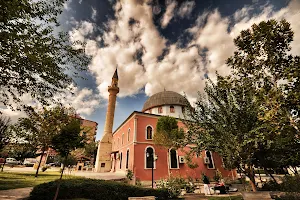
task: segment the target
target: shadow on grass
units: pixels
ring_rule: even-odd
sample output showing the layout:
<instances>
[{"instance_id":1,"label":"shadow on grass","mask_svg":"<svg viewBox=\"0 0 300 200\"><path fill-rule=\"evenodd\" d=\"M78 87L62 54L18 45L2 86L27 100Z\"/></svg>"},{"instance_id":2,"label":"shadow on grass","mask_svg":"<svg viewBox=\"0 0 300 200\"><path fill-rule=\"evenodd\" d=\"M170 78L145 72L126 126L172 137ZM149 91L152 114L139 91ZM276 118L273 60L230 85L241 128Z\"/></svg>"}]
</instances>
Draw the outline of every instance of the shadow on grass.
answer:
<instances>
[{"instance_id":1,"label":"shadow on grass","mask_svg":"<svg viewBox=\"0 0 300 200\"><path fill-rule=\"evenodd\" d=\"M28 187L32 187L39 184L52 181L58 179L60 175L59 172L49 172L51 173L44 172L40 172L37 178L35 178L35 173L21 173L5 172L1 172L0 175L0 190L4 190L20 188Z\"/></svg>"}]
</instances>

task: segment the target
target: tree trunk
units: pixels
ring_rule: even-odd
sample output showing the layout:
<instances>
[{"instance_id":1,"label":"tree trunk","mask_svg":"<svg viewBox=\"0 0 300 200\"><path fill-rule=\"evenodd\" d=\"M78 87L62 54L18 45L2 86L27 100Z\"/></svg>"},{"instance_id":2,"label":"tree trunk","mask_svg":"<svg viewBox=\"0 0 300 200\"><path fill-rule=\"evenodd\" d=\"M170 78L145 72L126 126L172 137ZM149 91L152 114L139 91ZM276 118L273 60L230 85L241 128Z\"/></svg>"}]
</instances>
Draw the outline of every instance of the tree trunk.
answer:
<instances>
[{"instance_id":1,"label":"tree trunk","mask_svg":"<svg viewBox=\"0 0 300 200\"><path fill-rule=\"evenodd\" d=\"M170 169L169 156L169 150L167 150L167 165L168 173L168 177L170 177Z\"/></svg>"},{"instance_id":2,"label":"tree trunk","mask_svg":"<svg viewBox=\"0 0 300 200\"><path fill-rule=\"evenodd\" d=\"M298 173L297 168L295 167L293 167L294 171L294 174L297 175Z\"/></svg>"},{"instance_id":3,"label":"tree trunk","mask_svg":"<svg viewBox=\"0 0 300 200\"><path fill-rule=\"evenodd\" d=\"M268 172L268 170L264 168L264 170L267 176L268 174L276 184L277 182L275 178L272 174Z\"/></svg>"},{"instance_id":4,"label":"tree trunk","mask_svg":"<svg viewBox=\"0 0 300 200\"><path fill-rule=\"evenodd\" d=\"M4 162L2 166L1 172L3 172L4 167L6 163L6 159L5 157Z\"/></svg>"},{"instance_id":5,"label":"tree trunk","mask_svg":"<svg viewBox=\"0 0 300 200\"><path fill-rule=\"evenodd\" d=\"M248 170L248 173L247 173L250 180L250 184L252 188L253 192L257 192L257 190L255 182L255 175L252 167L251 166Z\"/></svg>"},{"instance_id":6,"label":"tree trunk","mask_svg":"<svg viewBox=\"0 0 300 200\"><path fill-rule=\"evenodd\" d=\"M250 175L252 176L248 178L250 178L250 184L252 188L253 192L257 192L257 189L256 188L254 175Z\"/></svg>"},{"instance_id":7,"label":"tree trunk","mask_svg":"<svg viewBox=\"0 0 300 200\"><path fill-rule=\"evenodd\" d=\"M63 168L61 172L60 179L59 179L55 195L53 199L53 200L57 200L58 195L60 187L63 174L63 173L65 169L66 164L68 156L68 153L65 158L65 160L63 164Z\"/></svg>"},{"instance_id":8,"label":"tree trunk","mask_svg":"<svg viewBox=\"0 0 300 200\"><path fill-rule=\"evenodd\" d=\"M45 150L45 147L43 147L42 153L40 159L36 172L35 177L37 178L38 177L38 173L42 160Z\"/></svg>"},{"instance_id":9,"label":"tree trunk","mask_svg":"<svg viewBox=\"0 0 300 200\"><path fill-rule=\"evenodd\" d=\"M258 170L259 178L262 185L262 180L259 168Z\"/></svg>"}]
</instances>

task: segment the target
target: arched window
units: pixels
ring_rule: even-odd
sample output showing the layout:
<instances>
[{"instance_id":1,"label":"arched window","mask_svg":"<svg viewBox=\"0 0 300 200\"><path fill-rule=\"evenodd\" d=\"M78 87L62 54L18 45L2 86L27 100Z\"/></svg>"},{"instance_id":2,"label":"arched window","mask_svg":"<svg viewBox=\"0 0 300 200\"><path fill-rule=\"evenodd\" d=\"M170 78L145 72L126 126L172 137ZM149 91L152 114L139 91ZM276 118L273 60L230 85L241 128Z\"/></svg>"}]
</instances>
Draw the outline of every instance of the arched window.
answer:
<instances>
[{"instance_id":1,"label":"arched window","mask_svg":"<svg viewBox=\"0 0 300 200\"><path fill-rule=\"evenodd\" d=\"M126 155L126 169L128 169L129 161L129 150L128 148Z\"/></svg>"},{"instance_id":2,"label":"arched window","mask_svg":"<svg viewBox=\"0 0 300 200\"><path fill-rule=\"evenodd\" d=\"M122 135L122 146L124 143L124 132Z\"/></svg>"},{"instance_id":3,"label":"arched window","mask_svg":"<svg viewBox=\"0 0 300 200\"><path fill-rule=\"evenodd\" d=\"M122 151L120 154L120 170L122 167Z\"/></svg>"},{"instance_id":4,"label":"arched window","mask_svg":"<svg viewBox=\"0 0 300 200\"><path fill-rule=\"evenodd\" d=\"M120 138L118 138L118 148L120 145Z\"/></svg>"},{"instance_id":5,"label":"arched window","mask_svg":"<svg viewBox=\"0 0 300 200\"><path fill-rule=\"evenodd\" d=\"M146 131L146 139L148 140L152 140L153 138L153 130L151 126L147 126Z\"/></svg>"},{"instance_id":6,"label":"arched window","mask_svg":"<svg viewBox=\"0 0 300 200\"><path fill-rule=\"evenodd\" d=\"M211 151L206 151L205 154L206 152L206 156L209 160L209 164L207 166L208 169L214 169L215 167L214 168L214 163Z\"/></svg>"},{"instance_id":7,"label":"arched window","mask_svg":"<svg viewBox=\"0 0 300 200\"><path fill-rule=\"evenodd\" d=\"M129 127L127 136L127 140L129 143L130 137L130 129Z\"/></svg>"},{"instance_id":8,"label":"arched window","mask_svg":"<svg viewBox=\"0 0 300 200\"><path fill-rule=\"evenodd\" d=\"M170 156L170 166L171 170L173 168L178 168L178 158L177 153L175 149L171 149L169 154Z\"/></svg>"},{"instance_id":9,"label":"arched window","mask_svg":"<svg viewBox=\"0 0 300 200\"><path fill-rule=\"evenodd\" d=\"M160 107L158 107L158 113L163 113L163 109L160 105Z\"/></svg>"},{"instance_id":10,"label":"arched window","mask_svg":"<svg viewBox=\"0 0 300 200\"><path fill-rule=\"evenodd\" d=\"M175 113L175 111L174 106L170 106L170 113Z\"/></svg>"},{"instance_id":11,"label":"arched window","mask_svg":"<svg viewBox=\"0 0 300 200\"><path fill-rule=\"evenodd\" d=\"M154 151L152 147L148 147L145 152L146 162L146 168L151 168L153 167L154 169L154 161L153 159Z\"/></svg>"}]
</instances>

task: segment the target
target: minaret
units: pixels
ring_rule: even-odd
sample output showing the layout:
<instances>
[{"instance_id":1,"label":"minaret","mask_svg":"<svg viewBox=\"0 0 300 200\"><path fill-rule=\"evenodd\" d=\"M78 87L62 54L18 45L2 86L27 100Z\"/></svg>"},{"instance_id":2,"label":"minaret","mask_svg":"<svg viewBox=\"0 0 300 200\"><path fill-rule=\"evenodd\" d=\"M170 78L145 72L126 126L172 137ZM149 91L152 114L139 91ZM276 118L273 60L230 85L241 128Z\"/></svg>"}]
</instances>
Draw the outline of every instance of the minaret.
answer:
<instances>
[{"instance_id":1,"label":"minaret","mask_svg":"<svg viewBox=\"0 0 300 200\"><path fill-rule=\"evenodd\" d=\"M98 146L96 161L96 167L95 165L96 172L109 172L111 169L111 165L112 139L112 132L114 117L115 107L117 94L119 93L118 81L118 77L117 68L112 78L112 81L110 86L108 86L109 97L107 110L106 115L106 119L105 123L103 136Z\"/></svg>"}]
</instances>

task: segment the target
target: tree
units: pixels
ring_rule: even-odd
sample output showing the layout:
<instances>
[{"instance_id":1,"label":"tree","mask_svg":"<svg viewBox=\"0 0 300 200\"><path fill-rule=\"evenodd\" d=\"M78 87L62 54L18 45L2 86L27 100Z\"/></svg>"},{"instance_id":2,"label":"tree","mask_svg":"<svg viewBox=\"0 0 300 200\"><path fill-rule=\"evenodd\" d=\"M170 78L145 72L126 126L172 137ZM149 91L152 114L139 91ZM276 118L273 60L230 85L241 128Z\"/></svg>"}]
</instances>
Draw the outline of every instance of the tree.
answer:
<instances>
[{"instance_id":1,"label":"tree","mask_svg":"<svg viewBox=\"0 0 300 200\"><path fill-rule=\"evenodd\" d=\"M7 117L3 116L0 112L0 151L6 146L9 141L10 136L9 132L10 124L11 121L9 117Z\"/></svg>"},{"instance_id":2,"label":"tree","mask_svg":"<svg viewBox=\"0 0 300 200\"><path fill-rule=\"evenodd\" d=\"M1 11L0 20L0 52L1 56L0 61L0 83L1 87L0 92L0 102L11 107L12 104L11 99L16 103L21 104L21 96L28 93L34 99L44 104L48 103L57 92L62 92L69 86L72 81L71 76L68 76L66 72L73 74L77 76L79 71L86 70L89 60L84 53L84 47L79 41L71 42L68 34L63 32L55 33L59 30L58 15L63 11L63 5L67 0L4 0L0 2Z\"/></svg>"},{"instance_id":3,"label":"tree","mask_svg":"<svg viewBox=\"0 0 300 200\"><path fill-rule=\"evenodd\" d=\"M60 156L64 158L64 163L59 182L57 186L56 194L55 195L54 200L56 200L57 199L61 181L68 157L70 155L71 151L84 146L84 136L80 135L81 130L80 125L80 121L77 119L72 119L67 125L62 128L59 134L55 135L52 139L52 146L60 155Z\"/></svg>"},{"instance_id":4,"label":"tree","mask_svg":"<svg viewBox=\"0 0 300 200\"><path fill-rule=\"evenodd\" d=\"M178 148L179 146L179 141L184 138L184 132L182 128L179 129L177 120L173 117L167 116L163 116L158 119L158 121L156 127L156 131L153 138L155 144L156 144L167 149L167 158L169 158L169 150L172 148ZM168 167L168 172L170 175L169 164L169 159L167 159Z\"/></svg>"},{"instance_id":5,"label":"tree","mask_svg":"<svg viewBox=\"0 0 300 200\"><path fill-rule=\"evenodd\" d=\"M252 25L251 29L245 30L234 40L237 50L234 55L227 60L227 64L232 68L235 76L238 81L250 80L253 84L255 91L255 97L260 109L259 115L259 119L270 125L270 131L277 134L274 141L272 151L262 148L263 155L257 155L265 164L273 166L277 165L282 167L286 167L290 166L295 167L300 165L299 155L296 152L300 151L299 123L300 105L299 101L300 93L300 82L299 78L300 72L300 57L295 55L291 54L291 44L294 34L290 27L290 25L285 19L278 22L274 20L270 20L266 22L262 21L261 23ZM272 154L276 154L280 159L273 159ZM267 153L268 157L263 154Z\"/></svg>"},{"instance_id":6,"label":"tree","mask_svg":"<svg viewBox=\"0 0 300 200\"><path fill-rule=\"evenodd\" d=\"M233 56L226 61L231 68L234 75L226 77L217 76L217 83L208 82L205 88L205 94L201 95L196 104L196 110L189 113L190 121L186 122L189 130L187 136L189 144L194 144L193 151L199 151L206 149L218 152L222 157L227 168L238 168L249 177L253 191L256 191L253 167L257 166L265 169L270 168L293 166L299 165L299 143L299 102L291 97L297 97L299 93L299 56L294 56L288 53L291 49L290 43L293 39L293 33L288 22L282 19L279 23L273 20L252 25L252 29L244 30L234 41L237 48Z\"/></svg>"},{"instance_id":7,"label":"tree","mask_svg":"<svg viewBox=\"0 0 300 200\"><path fill-rule=\"evenodd\" d=\"M216 152L222 157L226 168L230 169L239 168L245 175L249 177L253 191L256 191L253 167L255 159L253 155L258 151L258 144L266 144L268 139L272 135L260 134L267 132L265 125L258 120L258 106L255 101L253 90L251 86L251 82L243 83L235 81L228 77L217 76L217 83L215 84L210 80L206 85L204 94L199 94L199 99L194 110L188 114L189 120L184 122L189 130L186 136L186 144L192 145L191 150L198 153L204 150L208 150Z\"/></svg>"},{"instance_id":8,"label":"tree","mask_svg":"<svg viewBox=\"0 0 300 200\"><path fill-rule=\"evenodd\" d=\"M58 134L63 127L72 119L72 113L73 113L72 109L67 109L60 106L57 106L53 108L45 108L42 110L36 111L32 110L29 114L28 112L29 118L20 118L15 126L16 132L19 138L28 144L30 144L40 151L40 160L37 169L35 177L37 177L38 173L42 160L45 151L47 151L49 147L51 147L53 137Z\"/></svg>"}]
</instances>

